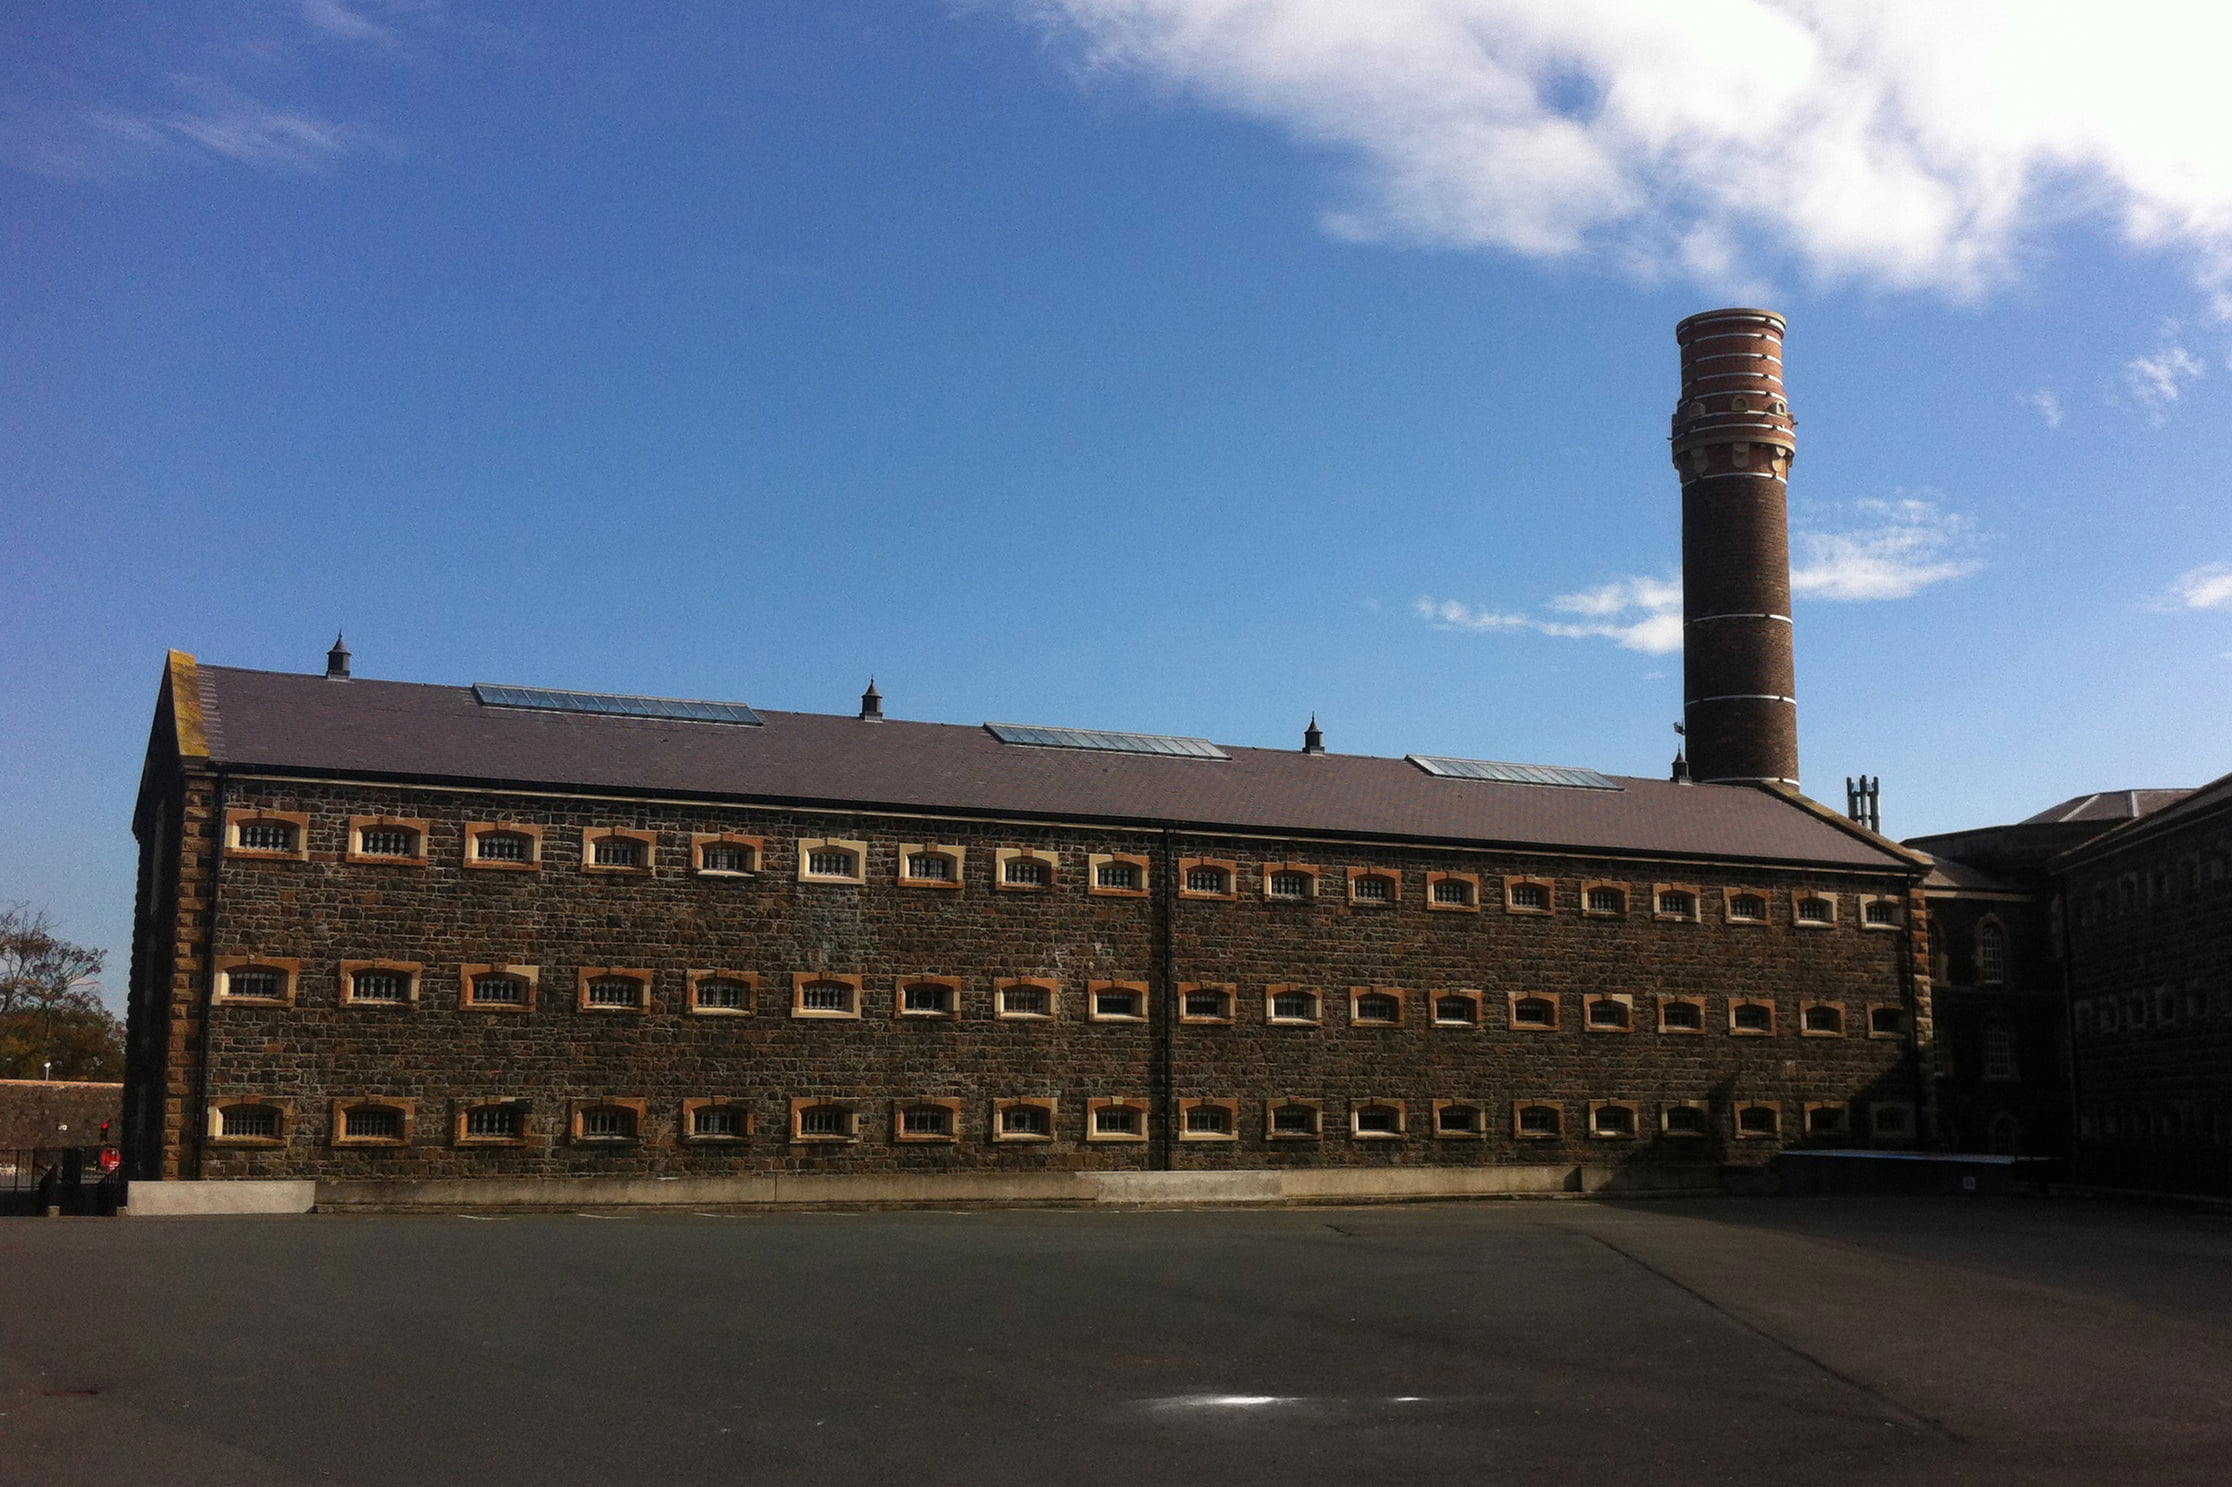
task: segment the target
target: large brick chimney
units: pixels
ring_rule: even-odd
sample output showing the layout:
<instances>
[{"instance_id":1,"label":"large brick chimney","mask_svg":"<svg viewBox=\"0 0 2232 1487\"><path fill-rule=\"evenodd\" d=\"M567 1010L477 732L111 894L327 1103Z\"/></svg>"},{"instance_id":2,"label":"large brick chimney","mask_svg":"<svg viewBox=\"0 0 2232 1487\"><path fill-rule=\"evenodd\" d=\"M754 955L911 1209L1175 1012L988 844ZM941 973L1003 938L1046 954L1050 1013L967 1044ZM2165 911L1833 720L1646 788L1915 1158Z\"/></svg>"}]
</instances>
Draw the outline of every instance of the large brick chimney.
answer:
<instances>
[{"instance_id":1,"label":"large brick chimney","mask_svg":"<svg viewBox=\"0 0 2232 1487\"><path fill-rule=\"evenodd\" d=\"M1681 349L1681 396L1672 423L1672 454L1683 488L1684 718L1691 770L1700 782L1799 782L1790 586L1786 479L1796 445L1782 378L1783 319L1770 311L1732 307L1689 316L1675 330Z\"/></svg>"}]
</instances>

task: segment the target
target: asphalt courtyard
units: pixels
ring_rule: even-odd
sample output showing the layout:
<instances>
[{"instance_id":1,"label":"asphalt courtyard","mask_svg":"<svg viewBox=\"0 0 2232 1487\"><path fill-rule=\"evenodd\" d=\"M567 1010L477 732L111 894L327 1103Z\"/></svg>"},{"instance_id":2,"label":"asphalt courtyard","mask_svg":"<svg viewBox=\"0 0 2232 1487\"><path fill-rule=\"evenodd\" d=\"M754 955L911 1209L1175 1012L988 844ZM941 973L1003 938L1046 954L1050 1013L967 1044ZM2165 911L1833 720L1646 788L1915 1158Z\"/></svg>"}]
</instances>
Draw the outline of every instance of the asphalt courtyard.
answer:
<instances>
[{"instance_id":1,"label":"asphalt courtyard","mask_svg":"<svg viewBox=\"0 0 2232 1487\"><path fill-rule=\"evenodd\" d=\"M0 1221L0 1481L32 1483L812 1483L2052 1483L2232 1482L2232 1217L2064 1200L1729 1199L1647 1203L1545 1202L1253 1211L713 1212Z\"/></svg>"}]
</instances>

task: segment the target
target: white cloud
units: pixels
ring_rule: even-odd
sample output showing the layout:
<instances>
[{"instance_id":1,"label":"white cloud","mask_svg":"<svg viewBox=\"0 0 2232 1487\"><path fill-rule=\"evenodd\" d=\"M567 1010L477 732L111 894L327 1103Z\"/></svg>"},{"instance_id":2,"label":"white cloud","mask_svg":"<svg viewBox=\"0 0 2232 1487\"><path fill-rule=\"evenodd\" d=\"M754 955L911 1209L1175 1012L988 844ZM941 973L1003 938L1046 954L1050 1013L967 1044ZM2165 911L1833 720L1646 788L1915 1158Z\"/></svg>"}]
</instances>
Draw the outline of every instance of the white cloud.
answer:
<instances>
[{"instance_id":1,"label":"white cloud","mask_svg":"<svg viewBox=\"0 0 2232 1487\"><path fill-rule=\"evenodd\" d=\"M2211 564L2189 570L2181 575L2172 585L2169 597L2169 607L2199 610L2204 609L2232 609L2232 564Z\"/></svg>"},{"instance_id":2,"label":"white cloud","mask_svg":"<svg viewBox=\"0 0 2232 1487\"><path fill-rule=\"evenodd\" d=\"M1582 620L1561 620L1475 608L1457 601L1420 598L1413 607L1418 616L1438 628L1475 631L1525 630L1561 638L1613 640L1620 648L1651 654L1678 652L1682 644L1681 589L1672 579L1624 578L1592 590L1554 597L1548 605L1554 612L1584 616Z\"/></svg>"},{"instance_id":3,"label":"white cloud","mask_svg":"<svg viewBox=\"0 0 2232 1487\"><path fill-rule=\"evenodd\" d=\"M221 84L186 80L181 87L199 98L196 107L135 122L152 125L211 154L243 164L268 169L314 170L353 145L358 136L350 127L269 106Z\"/></svg>"},{"instance_id":4,"label":"white cloud","mask_svg":"<svg viewBox=\"0 0 2232 1487\"><path fill-rule=\"evenodd\" d=\"M2049 389L2041 388L2021 397L2019 401L2037 411L2048 428L2055 429L2062 427L2065 417L2065 410L2058 394Z\"/></svg>"},{"instance_id":5,"label":"white cloud","mask_svg":"<svg viewBox=\"0 0 2232 1487\"><path fill-rule=\"evenodd\" d=\"M2125 384L2130 394L2160 422L2168 406L2180 399L2184 385L2205 375L2205 365L2194 353L2182 346L2171 345L2152 356L2135 357L2124 365Z\"/></svg>"},{"instance_id":6,"label":"white cloud","mask_svg":"<svg viewBox=\"0 0 2232 1487\"><path fill-rule=\"evenodd\" d=\"M2232 130L2220 60L2232 47L2232 11L2182 0L2128 0L2105 25L2098 6L2073 0L1691 0L1680 6L1594 0L1008 0L1077 49L1092 72L1141 76L1176 92L1275 125L1351 167L1352 191L1324 216L1329 232L1557 257L1590 256L1639 275L1738 288L1790 258L1816 276L1973 295L2009 278L2051 225L2080 216L2109 223L2130 244L2183 255L2220 313L2232 316Z\"/></svg>"},{"instance_id":7,"label":"white cloud","mask_svg":"<svg viewBox=\"0 0 2232 1487\"><path fill-rule=\"evenodd\" d=\"M315 30L338 40L368 42L383 45L395 45L396 39L394 33L339 0L303 0L302 8L305 21Z\"/></svg>"}]
</instances>

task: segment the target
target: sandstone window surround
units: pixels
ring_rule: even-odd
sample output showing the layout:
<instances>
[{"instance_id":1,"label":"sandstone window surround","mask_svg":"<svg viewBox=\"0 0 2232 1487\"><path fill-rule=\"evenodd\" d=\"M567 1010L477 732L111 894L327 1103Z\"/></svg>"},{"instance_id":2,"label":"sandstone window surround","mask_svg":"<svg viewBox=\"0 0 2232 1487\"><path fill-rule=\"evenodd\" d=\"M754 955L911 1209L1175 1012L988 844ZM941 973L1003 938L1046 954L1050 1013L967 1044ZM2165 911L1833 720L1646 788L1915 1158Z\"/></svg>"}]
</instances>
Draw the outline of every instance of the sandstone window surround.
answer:
<instances>
[{"instance_id":1,"label":"sandstone window surround","mask_svg":"<svg viewBox=\"0 0 2232 1487\"><path fill-rule=\"evenodd\" d=\"M1846 1031L1844 1006L1843 1002L1812 1002L1802 1007L1800 1015L1800 1036L1813 1038L1844 1037Z\"/></svg>"},{"instance_id":2,"label":"sandstone window surround","mask_svg":"<svg viewBox=\"0 0 2232 1487\"><path fill-rule=\"evenodd\" d=\"M569 1133L572 1142L585 1145L608 1145L637 1144L646 1140L647 1102L640 1098L607 1098L575 1101L572 1106Z\"/></svg>"},{"instance_id":3,"label":"sandstone window surround","mask_svg":"<svg viewBox=\"0 0 2232 1487\"><path fill-rule=\"evenodd\" d=\"M1479 912L1481 900L1481 882L1478 874L1447 871L1428 871L1425 876L1425 907L1431 911L1454 912Z\"/></svg>"},{"instance_id":4,"label":"sandstone window surround","mask_svg":"<svg viewBox=\"0 0 2232 1487\"><path fill-rule=\"evenodd\" d=\"M1692 883L1660 882L1652 886L1652 917L1657 921L1692 923L1699 922L1703 894L1700 886Z\"/></svg>"},{"instance_id":5,"label":"sandstone window surround","mask_svg":"<svg viewBox=\"0 0 2232 1487\"><path fill-rule=\"evenodd\" d=\"M1348 871L1348 898L1352 906L1379 908L1394 908L1401 900L1401 875L1396 869L1358 868Z\"/></svg>"},{"instance_id":6,"label":"sandstone window surround","mask_svg":"<svg viewBox=\"0 0 2232 1487\"><path fill-rule=\"evenodd\" d=\"M460 1146L523 1146L528 1142L530 1102L522 1097L453 1101L453 1144Z\"/></svg>"},{"instance_id":7,"label":"sandstone window surround","mask_svg":"<svg viewBox=\"0 0 2232 1487\"><path fill-rule=\"evenodd\" d=\"M1662 996L1658 1002L1658 1031L1663 1034L1703 1034L1706 1030L1706 1003L1703 997L1677 996Z\"/></svg>"},{"instance_id":8,"label":"sandstone window surround","mask_svg":"<svg viewBox=\"0 0 2232 1487\"><path fill-rule=\"evenodd\" d=\"M1266 987L1265 1002L1266 1023L1274 1026L1313 1027L1321 1025L1323 1017L1323 996L1315 989L1289 984L1273 984Z\"/></svg>"},{"instance_id":9,"label":"sandstone window surround","mask_svg":"<svg viewBox=\"0 0 2232 1487\"><path fill-rule=\"evenodd\" d=\"M1630 890L1626 884L1609 880L1584 880L1581 885L1581 911L1584 918L1619 918L1627 916Z\"/></svg>"},{"instance_id":10,"label":"sandstone window surround","mask_svg":"<svg viewBox=\"0 0 2232 1487\"><path fill-rule=\"evenodd\" d=\"M1088 892L1090 896L1144 898L1149 894L1150 875L1148 858L1144 855L1127 853L1091 853L1088 859Z\"/></svg>"},{"instance_id":11,"label":"sandstone window surround","mask_svg":"<svg viewBox=\"0 0 2232 1487\"><path fill-rule=\"evenodd\" d=\"M501 871L538 871L541 865L544 828L540 825L508 822L471 821L463 827L463 865L468 868Z\"/></svg>"},{"instance_id":12,"label":"sandstone window surround","mask_svg":"<svg viewBox=\"0 0 2232 1487\"><path fill-rule=\"evenodd\" d=\"M1514 1031L1555 1031L1559 1028L1561 994L1531 991L1512 991L1507 994L1507 1025Z\"/></svg>"},{"instance_id":13,"label":"sandstone window surround","mask_svg":"<svg viewBox=\"0 0 2232 1487\"><path fill-rule=\"evenodd\" d=\"M1349 990L1349 1020L1353 1027L1389 1028L1403 1025L1407 1016L1408 993L1404 988L1380 986L1352 986Z\"/></svg>"},{"instance_id":14,"label":"sandstone window surround","mask_svg":"<svg viewBox=\"0 0 2232 1487\"><path fill-rule=\"evenodd\" d=\"M1529 876L1523 877L1507 876L1503 881L1506 913L1518 914L1548 915L1554 912L1555 898L1555 884L1551 879Z\"/></svg>"},{"instance_id":15,"label":"sandstone window surround","mask_svg":"<svg viewBox=\"0 0 2232 1487\"><path fill-rule=\"evenodd\" d=\"M902 887L956 892L962 890L966 848L958 845L929 842L899 844L897 884Z\"/></svg>"},{"instance_id":16,"label":"sandstone window surround","mask_svg":"<svg viewBox=\"0 0 2232 1487\"><path fill-rule=\"evenodd\" d=\"M1432 1026L1444 1028L1478 1028L1484 1025L1484 994L1476 990L1456 989L1434 993L1430 999Z\"/></svg>"},{"instance_id":17,"label":"sandstone window surround","mask_svg":"<svg viewBox=\"0 0 2232 1487\"><path fill-rule=\"evenodd\" d=\"M259 956L234 955L218 957L213 961L210 999L213 1004L273 1007L285 1007L295 1005L301 968L300 959Z\"/></svg>"},{"instance_id":18,"label":"sandstone window surround","mask_svg":"<svg viewBox=\"0 0 2232 1487\"><path fill-rule=\"evenodd\" d=\"M1860 926L1865 930L1897 930L1903 927L1903 903L1899 897L1892 895L1863 895L1857 897Z\"/></svg>"},{"instance_id":19,"label":"sandstone window surround","mask_svg":"<svg viewBox=\"0 0 2232 1487\"><path fill-rule=\"evenodd\" d=\"M1634 999L1631 994L1591 993L1583 996L1583 1028L1590 1033L1628 1033L1634 1029Z\"/></svg>"},{"instance_id":20,"label":"sandstone window surround","mask_svg":"<svg viewBox=\"0 0 2232 1487\"><path fill-rule=\"evenodd\" d=\"M997 890L1009 892L1050 892L1059 881L1059 861L1057 853L1049 849L1004 847L994 850L994 885Z\"/></svg>"},{"instance_id":21,"label":"sandstone window surround","mask_svg":"<svg viewBox=\"0 0 2232 1487\"><path fill-rule=\"evenodd\" d=\"M1432 1103L1433 1136L1438 1140L1484 1140L1487 1133L1487 1109L1477 1101L1436 1099Z\"/></svg>"},{"instance_id":22,"label":"sandstone window surround","mask_svg":"<svg viewBox=\"0 0 2232 1487\"><path fill-rule=\"evenodd\" d=\"M1675 1100L1664 1103L1661 1108L1660 1130L1663 1135L1670 1138L1685 1139L1705 1138L1711 1136L1711 1118L1709 1106L1703 1100Z\"/></svg>"},{"instance_id":23,"label":"sandstone window surround","mask_svg":"<svg viewBox=\"0 0 2232 1487\"><path fill-rule=\"evenodd\" d=\"M903 1144L953 1144L960 1139L962 1128L962 1101L956 1098L942 1097L919 1097L894 1101L892 1108L892 1141Z\"/></svg>"},{"instance_id":24,"label":"sandstone window surround","mask_svg":"<svg viewBox=\"0 0 2232 1487\"><path fill-rule=\"evenodd\" d=\"M1592 1100L1589 1105L1589 1132L1593 1139L1633 1139L1640 1133L1641 1126L1639 1107L1634 1101L1622 1099Z\"/></svg>"},{"instance_id":25,"label":"sandstone window surround","mask_svg":"<svg viewBox=\"0 0 2232 1487\"><path fill-rule=\"evenodd\" d=\"M1317 1141L1322 1135L1322 1101L1279 1096L1267 1101L1265 1109L1265 1138L1270 1141Z\"/></svg>"},{"instance_id":26,"label":"sandstone window surround","mask_svg":"<svg viewBox=\"0 0 2232 1487\"><path fill-rule=\"evenodd\" d=\"M1318 865L1287 861L1264 863L1261 870L1262 894L1268 902L1301 903L1315 900L1319 893L1323 871Z\"/></svg>"},{"instance_id":27,"label":"sandstone window surround","mask_svg":"<svg viewBox=\"0 0 2232 1487\"><path fill-rule=\"evenodd\" d=\"M994 1099L991 1103L991 1126L994 1143L1049 1143L1055 1139L1057 1100L1051 1097L1013 1097Z\"/></svg>"},{"instance_id":28,"label":"sandstone window surround","mask_svg":"<svg viewBox=\"0 0 2232 1487\"><path fill-rule=\"evenodd\" d=\"M1059 982L1039 977L996 978L994 985L995 1017L1000 1020L1020 1020L1051 1021L1057 1016L1059 1005Z\"/></svg>"},{"instance_id":29,"label":"sandstone window surround","mask_svg":"<svg viewBox=\"0 0 2232 1487\"><path fill-rule=\"evenodd\" d=\"M797 845L797 877L799 882L827 885L864 886L868 854L866 842L862 839L802 838Z\"/></svg>"},{"instance_id":30,"label":"sandstone window surround","mask_svg":"<svg viewBox=\"0 0 2232 1487\"><path fill-rule=\"evenodd\" d=\"M210 1143L230 1147L278 1147L286 1145L292 1133L292 1099L259 1096L232 1096L213 1099L208 1109L206 1131Z\"/></svg>"},{"instance_id":31,"label":"sandstone window surround","mask_svg":"<svg viewBox=\"0 0 2232 1487\"><path fill-rule=\"evenodd\" d=\"M1778 1103L1752 1100L1737 1101L1733 1113L1734 1134L1740 1139L1771 1139L1780 1135L1782 1123L1782 1109Z\"/></svg>"},{"instance_id":32,"label":"sandstone window surround","mask_svg":"<svg viewBox=\"0 0 2232 1487\"><path fill-rule=\"evenodd\" d=\"M1088 1020L1098 1022L1143 1023L1149 1018L1150 992L1147 982L1135 981L1102 980L1090 982L1088 986Z\"/></svg>"},{"instance_id":33,"label":"sandstone window surround","mask_svg":"<svg viewBox=\"0 0 2232 1487\"><path fill-rule=\"evenodd\" d=\"M1725 921L1733 925L1766 925L1769 921L1767 894L1757 889L1731 887L1723 890Z\"/></svg>"},{"instance_id":34,"label":"sandstone window surround","mask_svg":"<svg viewBox=\"0 0 2232 1487\"><path fill-rule=\"evenodd\" d=\"M908 1019L955 1020L960 1016L963 993L963 979L949 976L917 975L901 979L894 1000L895 1016Z\"/></svg>"},{"instance_id":35,"label":"sandstone window surround","mask_svg":"<svg viewBox=\"0 0 2232 1487\"><path fill-rule=\"evenodd\" d=\"M1835 1102L1806 1102L1803 1108L1804 1131L1809 1136L1819 1138L1840 1138L1849 1134L1848 1106Z\"/></svg>"},{"instance_id":36,"label":"sandstone window surround","mask_svg":"<svg viewBox=\"0 0 2232 1487\"><path fill-rule=\"evenodd\" d=\"M731 832L713 833L697 832L690 835L691 867L696 876L711 878L747 878L756 876L764 859L765 843L762 837Z\"/></svg>"},{"instance_id":37,"label":"sandstone window surround","mask_svg":"<svg viewBox=\"0 0 2232 1487\"><path fill-rule=\"evenodd\" d=\"M791 1017L801 1019L858 1020L862 1014L863 977L859 975L823 972L793 972L792 977Z\"/></svg>"},{"instance_id":38,"label":"sandstone window surround","mask_svg":"<svg viewBox=\"0 0 2232 1487\"><path fill-rule=\"evenodd\" d=\"M1791 895L1792 920L1794 927L1805 929L1832 929L1838 924L1838 902L1835 895L1802 889L1793 891Z\"/></svg>"},{"instance_id":39,"label":"sandstone window surround","mask_svg":"<svg viewBox=\"0 0 2232 1487\"><path fill-rule=\"evenodd\" d=\"M657 834L653 831L615 827L583 828L581 847L581 870L588 873L646 876L653 875L656 863Z\"/></svg>"},{"instance_id":40,"label":"sandstone window surround","mask_svg":"<svg viewBox=\"0 0 2232 1487\"><path fill-rule=\"evenodd\" d=\"M1188 983L1179 984L1179 1022L1188 1025L1231 1025L1235 1019L1236 987L1228 983Z\"/></svg>"},{"instance_id":41,"label":"sandstone window surround","mask_svg":"<svg viewBox=\"0 0 2232 1487\"><path fill-rule=\"evenodd\" d=\"M651 1007L652 973L648 967L580 967L577 976L577 1010L586 1013L645 1014Z\"/></svg>"},{"instance_id":42,"label":"sandstone window surround","mask_svg":"<svg viewBox=\"0 0 2232 1487\"><path fill-rule=\"evenodd\" d=\"M1770 1036L1775 1032L1776 1010L1772 1002L1757 998L1733 997L1729 1005L1729 1028L1732 1036Z\"/></svg>"},{"instance_id":43,"label":"sandstone window surround","mask_svg":"<svg viewBox=\"0 0 2232 1487\"><path fill-rule=\"evenodd\" d=\"M1407 1134L1407 1108L1402 1100L1369 1098L1350 1102L1350 1135L1352 1139L1370 1141L1403 1139Z\"/></svg>"},{"instance_id":44,"label":"sandstone window surround","mask_svg":"<svg viewBox=\"0 0 2232 1487\"><path fill-rule=\"evenodd\" d=\"M372 959L340 961L339 1005L351 1007L409 1008L418 1002L424 967L422 963Z\"/></svg>"},{"instance_id":45,"label":"sandstone window surround","mask_svg":"<svg viewBox=\"0 0 2232 1487\"><path fill-rule=\"evenodd\" d=\"M415 1116L415 1100L383 1097L334 1098L330 1106L329 1141L333 1147L404 1147L413 1143Z\"/></svg>"},{"instance_id":46,"label":"sandstone window surround","mask_svg":"<svg viewBox=\"0 0 2232 1487\"><path fill-rule=\"evenodd\" d=\"M725 1017L750 1016L756 1013L761 978L756 973L722 968L705 968L685 971L686 1010L690 1015Z\"/></svg>"},{"instance_id":47,"label":"sandstone window surround","mask_svg":"<svg viewBox=\"0 0 2232 1487\"><path fill-rule=\"evenodd\" d=\"M1904 1143L1911 1140L1916 1129L1914 1105L1903 1102L1876 1102L1869 1109L1871 1132L1875 1139L1896 1143Z\"/></svg>"},{"instance_id":48,"label":"sandstone window surround","mask_svg":"<svg viewBox=\"0 0 2232 1487\"><path fill-rule=\"evenodd\" d=\"M427 819L384 815L353 815L348 818L345 861L351 864L423 867L429 865L430 824Z\"/></svg>"},{"instance_id":49,"label":"sandstone window surround","mask_svg":"<svg viewBox=\"0 0 2232 1487\"><path fill-rule=\"evenodd\" d=\"M1563 1109L1554 1101L1535 1099L1521 1099L1513 1102L1513 1131L1515 1138L1523 1140L1558 1140L1563 1135Z\"/></svg>"},{"instance_id":50,"label":"sandstone window surround","mask_svg":"<svg viewBox=\"0 0 2232 1487\"><path fill-rule=\"evenodd\" d=\"M1229 859L1198 857L1181 857L1178 863L1179 896L1184 899L1231 902L1238 898L1239 869L1236 862Z\"/></svg>"},{"instance_id":51,"label":"sandstone window surround","mask_svg":"<svg viewBox=\"0 0 2232 1487\"><path fill-rule=\"evenodd\" d=\"M1904 1037L1907 1030L1907 1019L1904 1007L1897 1004L1878 1004L1869 1004L1867 1011L1867 1028L1869 1038L1883 1039Z\"/></svg>"},{"instance_id":52,"label":"sandstone window surround","mask_svg":"<svg viewBox=\"0 0 2232 1487\"><path fill-rule=\"evenodd\" d=\"M228 806L225 815L223 841L225 856L233 858L308 861L309 813Z\"/></svg>"},{"instance_id":53,"label":"sandstone window surround","mask_svg":"<svg viewBox=\"0 0 2232 1487\"><path fill-rule=\"evenodd\" d=\"M1181 1142L1231 1142L1237 1140L1238 1126L1238 1103L1236 1099L1217 1097L1197 1097L1178 1099L1179 1137Z\"/></svg>"},{"instance_id":54,"label":"sandstone window surround","mask_svg":"<svg viewBox=\"0 0 2232 1487\"><path fill-rule=\"evenodd\" d=\"M725 1097L695 1097L682 1100L679 1130L684 1142L692 1144L732 1144L747 1141L753 1133L753 1114L750 1104Z\"/></svg>"},{"instance_id":55,"label":"sandstone window surround","mask_svg":"<svg viewBox=\"0 0 2232 1487\"><path fill-rule=\"evenodd\" d=\"M851 1102L826 1098L801 1097L790 1100L789 1140L796 1144L835 1144L854 1143L859 1140L859 1112Z\"/></svg>"},{"instance_id":56,"label":"sandstone window surround","mask_svg":"<svg viewBox=\"0 0 2232 1487\"><path fill-rule=\"evenodd\" d=\"M1144 1098L1125 1096L1088 1098L1086 1140L1092 1143L1142 1143L1148 1139L1148 1104Z\"/></svg>"},{"instance_id":57,"label":"sandstone window surround","mask_svg":"<svg viewBox=\"0 0 2232 1487\"><path fill-rule=\"evenodd\" d=\"M461 1010L525 1013L534 1010L539 992L539 966L486 963L465 963L459 969Z\"/></svg>"}]
</instances>

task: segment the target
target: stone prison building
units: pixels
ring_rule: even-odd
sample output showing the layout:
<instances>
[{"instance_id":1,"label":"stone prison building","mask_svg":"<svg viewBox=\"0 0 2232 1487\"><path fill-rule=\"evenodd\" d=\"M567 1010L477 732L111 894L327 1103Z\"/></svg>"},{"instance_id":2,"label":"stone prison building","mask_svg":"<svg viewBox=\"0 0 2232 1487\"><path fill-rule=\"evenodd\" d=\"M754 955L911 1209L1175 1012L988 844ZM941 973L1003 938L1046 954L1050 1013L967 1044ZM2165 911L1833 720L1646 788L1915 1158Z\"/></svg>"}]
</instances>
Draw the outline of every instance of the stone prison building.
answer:
<instances>
[{"instance_id":1,"label":"stone prison building","mask_svg":"<svg viewBox=\"0 0 2232 1487\"><path fill-rule=\"evenodd\" d=\"M872 684L857 713L829 715L505 685L431 685L359 678L338 641L322 675L228 669L173 651L161 685L134 827L141 845L125 1112L128 1169L137 1179L302 1178L331 1184L525 1182L588 1176L902 1175L961 1184L990 1175L1256 1171L1376 1192L1713 1184L1790 1146L1906 1148L1931 1126L1932 965L1925 884L1935 864L1799 793L1784 485L1794 450L1777 315L1728 309L1686 319L1672 447L1683 499L1686 754L1666 779L1448 757L1360 757L1327 751L1314 723L1295 750L1221 747L1201 739L996 723L968 726L887 719Z\"/></svg>"}]
</instances>

